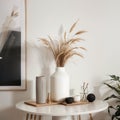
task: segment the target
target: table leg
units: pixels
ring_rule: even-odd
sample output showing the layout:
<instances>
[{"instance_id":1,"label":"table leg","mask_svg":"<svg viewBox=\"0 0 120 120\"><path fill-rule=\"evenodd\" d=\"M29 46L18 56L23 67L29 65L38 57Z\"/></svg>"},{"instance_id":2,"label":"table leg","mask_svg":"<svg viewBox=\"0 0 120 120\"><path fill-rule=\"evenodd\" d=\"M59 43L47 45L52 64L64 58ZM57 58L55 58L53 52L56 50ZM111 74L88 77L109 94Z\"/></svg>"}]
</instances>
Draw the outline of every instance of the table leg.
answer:
<instances>
[{"instance_id":1,"label":"table leg","mask_svg":"<svg viewBox=\"0 0 120 120\"><path fill-rule=\"evenodd\" d=\"M41 120L41 116L39 116L39 120Z\"/></svg>"},{"instance_id":2,"label":"table leg","mask_svg":"<svg viewBox=\"0 0 120 120\"><path fill-rule=\"evenodd\" d=\"M34 115L34 120L36 120L36 115Z\"/></svg>"},{"instance_id":3,"label":"table leg","mask_svg":"<svg viewBox=\"0 0 120 120\"><path fill-rule=\"evenodd\" d=\"M54 116L53 115L52 120L68 120L68 117L66 116Z\"/></svg>"},{"instance_id":4,"label":"table leg","mask_svg":"<svg viewBox=\"0 0 120 120\"><path fill-rule=\"evenodd\" d=\"M33 116L31 113L30 118L30 120L32 120Z\"/></svg>"},{"instance_id":5,"label":"table leg","mask_svg":"<svg viewBox=\"0 0 120 120\"><path fill-rule=\"evenodd\" d=\"M78 118L78 120L81 120L81 115L79 115Z\"/></svg>"},{"instance_id":6,"label":"table leg","mask_svg":"<svg viewBox=\"0 0 120 120\"><path fill-rule=\"evenodd\" d=\"M37 115L28 114L27 112L26 116L26 120L36 120L37 116ZM38 119L41 120L41 116L38 116Z\"/></svg>"},{"instance_id":7,"label":"table leg","mask_svg":"<svg viewBox=\"0 0 120 120\"><path fill-rule=\"evenodd\" d=\"M72 120L76 120L75 117L77 117L77 120L81 120L81 115L77 115L79 116L71 116Z\"/></svg>"},{"instance_id":8,"label":"table leg","mask_svg":"<svg viewBox=\"0 0 120 120\"><path fill-rule=\"evenodd\" d=\"M29 114L27 112L26 116L26 120L28 120Z\"/></svg>"},{"instance_id":9,"label":"table leg","mask_svg":"<svg viewBox=\"0 0 120 120\"><path fill-rule=\"evenodd\" d=\"M73 120L75 120L73 115L72 117L71 115L72 119Z\"/></svg>"},{"instance_id":10,"label":"table leg","mask_svg":"<svg viewBox=\"0 0 120 120\"><path fill-rule=\"evenodd\" d=\"M89 114L90 120L93 120L92 114L90 112Z\"/></svg>"}]
</instances>

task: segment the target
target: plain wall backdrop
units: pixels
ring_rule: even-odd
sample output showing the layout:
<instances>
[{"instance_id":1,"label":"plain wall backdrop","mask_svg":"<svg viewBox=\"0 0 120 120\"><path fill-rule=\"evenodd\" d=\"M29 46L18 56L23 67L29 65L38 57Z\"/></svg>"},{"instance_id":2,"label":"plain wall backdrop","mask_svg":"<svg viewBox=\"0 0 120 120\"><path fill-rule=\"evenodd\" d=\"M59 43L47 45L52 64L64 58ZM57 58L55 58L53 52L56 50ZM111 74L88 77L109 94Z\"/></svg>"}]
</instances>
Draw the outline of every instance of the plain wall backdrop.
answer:
<instances>
[{"instance_id":1,"label":"plain wall backdrop","mask_svg":"<svg viewBox=\"0 0 120 120\"><path fill-rule=\"evenodd\" d=\"M69 28L75 21L79 19L79 26L76 27L87 31L82 37L85 40L82 45L88 50L84 54L84 59L76 57L68 61L65 67L70 77L70 83L71 89L75 89L78 92L80 92L80 85L84 82L89 82L89 92L94 92L97 98L103 99L107 95L106 93L108 89L102 84L105 80L109 78L108 75L113 74L120 75L120 54L119 56L120 48L120 17L119 13L120 9L119 4L120 6L120 0L28 0L27 3L27 64L27 77L28 87L26 91L0 91L0 120L22 120L24 117L24 113L20 111L15 109L15 104L20 101L35 98L35 80L36 76L41 75L46 75L48 80L50 75L54 72L55 67L51 57L40 44L38 38L43 37L48 37L46 35L57 36L61 28L65 30L69 30ZM110 119L106 116L106 112L101 112L103 113L93 115L95 120L108 120ZM88 120L87 116L83 116L85 120Z\"/></svg>"}]
</instances>

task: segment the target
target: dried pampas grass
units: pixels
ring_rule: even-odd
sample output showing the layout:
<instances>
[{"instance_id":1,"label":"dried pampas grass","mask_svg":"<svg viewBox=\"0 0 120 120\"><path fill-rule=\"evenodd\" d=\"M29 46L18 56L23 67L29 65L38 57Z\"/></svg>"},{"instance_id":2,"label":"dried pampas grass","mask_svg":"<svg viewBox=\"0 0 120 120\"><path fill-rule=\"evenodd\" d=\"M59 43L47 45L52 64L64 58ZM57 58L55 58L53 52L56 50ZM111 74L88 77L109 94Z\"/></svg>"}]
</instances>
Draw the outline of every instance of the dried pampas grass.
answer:
<instances>
[{"instance_id":1,"label":"dried pampas grass","mask_svg":"<svg viewBox=\"0 0 120 120\"><path fill-rule=\"evenodd\" d=\"M75 35L74 33L73 36L69 38L68 36L70 36L75 28L78 22L77 20L70 28L69 33L68 31L68 35L66 32L64 32L63 37L64 38L57 41L53 39L52 39L49 35L47 39L45 38L40 38L41 42L45 45L45 47L49 48L52 52L54 56L56 63L57 67L64 67L64 66L68 60L69 59L73 56L75 55L83 58L83 56L80 51L81 50L87 50L83 47L76 43L79 43L84 40L80 38L80 35L86 32L87 31L80 30L76 32L75 31Z\"/></svg>"}]
</instances>

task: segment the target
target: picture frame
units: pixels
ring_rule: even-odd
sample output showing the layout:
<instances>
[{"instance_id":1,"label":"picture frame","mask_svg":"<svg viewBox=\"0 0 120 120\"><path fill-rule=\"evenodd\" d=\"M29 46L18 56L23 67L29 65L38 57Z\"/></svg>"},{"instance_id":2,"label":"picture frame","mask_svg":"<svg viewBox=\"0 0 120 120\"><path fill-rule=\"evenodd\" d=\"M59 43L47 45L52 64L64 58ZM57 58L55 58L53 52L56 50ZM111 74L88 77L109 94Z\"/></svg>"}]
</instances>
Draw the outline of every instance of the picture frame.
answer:
<instances>
[{"instance_id":1,"label":"picture frame","mask_svg":"<svg viewBox=\"0 0 120 120\"><path fill-rule=\"evenodd\" d=\"M26 5L27 4L26 1L28 0L10 0L6 2L6 0L0 0L0 41L0 90L26 90L27 86L26 73L26 36L27 31L26 30L26 20L27 22L26 15L27 10Z\"/></svg>"}]
</instances>

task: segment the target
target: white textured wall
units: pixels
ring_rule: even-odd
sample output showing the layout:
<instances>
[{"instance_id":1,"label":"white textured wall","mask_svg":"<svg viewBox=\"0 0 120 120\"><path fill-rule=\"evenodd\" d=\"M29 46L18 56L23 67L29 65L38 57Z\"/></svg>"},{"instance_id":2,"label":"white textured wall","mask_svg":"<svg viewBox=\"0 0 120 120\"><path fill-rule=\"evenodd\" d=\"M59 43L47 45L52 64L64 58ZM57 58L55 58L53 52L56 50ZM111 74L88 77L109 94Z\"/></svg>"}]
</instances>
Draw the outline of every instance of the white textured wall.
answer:
<instances>
[{"instance_id":1,"label":"white textured wall","mask_svg":"<svg viewBox=\"0 0 120 120\"><path fill-rule=\"evenodd\" d=\"M39 43L36 38L48 36L48 34L57 36L59 30L62 25L66 29L68 29L72 23L79 19L80 21L80 28L89 31L82 36L86 40L83 45L87 48L87 52L84 53L85 57L84 59L80 59L76 58L69 61L65 67L67 71L70 76L71 88L79 91L80 85L83 81L89 82L89 91L95 93L98 98L103 98L105 95L105 88L99 85L106 79L109 74L115 74L120 75L120 54L119 56L120 49L119 44L120 46L120 18L119 14L120 8L119 6L120 2L119 0L28 0L27 8L28 10L27 14L28 22L27 20L28 25L27 30L27 52L28 50L27 59L27 70L28 90L23 92L4 92L0 91L0 120L22 120L23 114L19 111L15 109L15 104L20 101L25 99L34 98L35 96L35 89L32 82L34 82L36 76L42 74L49 75L49 73L46 69L50 68L50 73L54 72L54 67L52 63L45 57L49 55L48 53L43 54L43 48L39 47ZM105 120L104 114L106 113L102 113L94 116L96 120ZM83 119L87 120L87 116ZM107 117L106 120L110 120Z\"/></svg>"}]
</instances>

